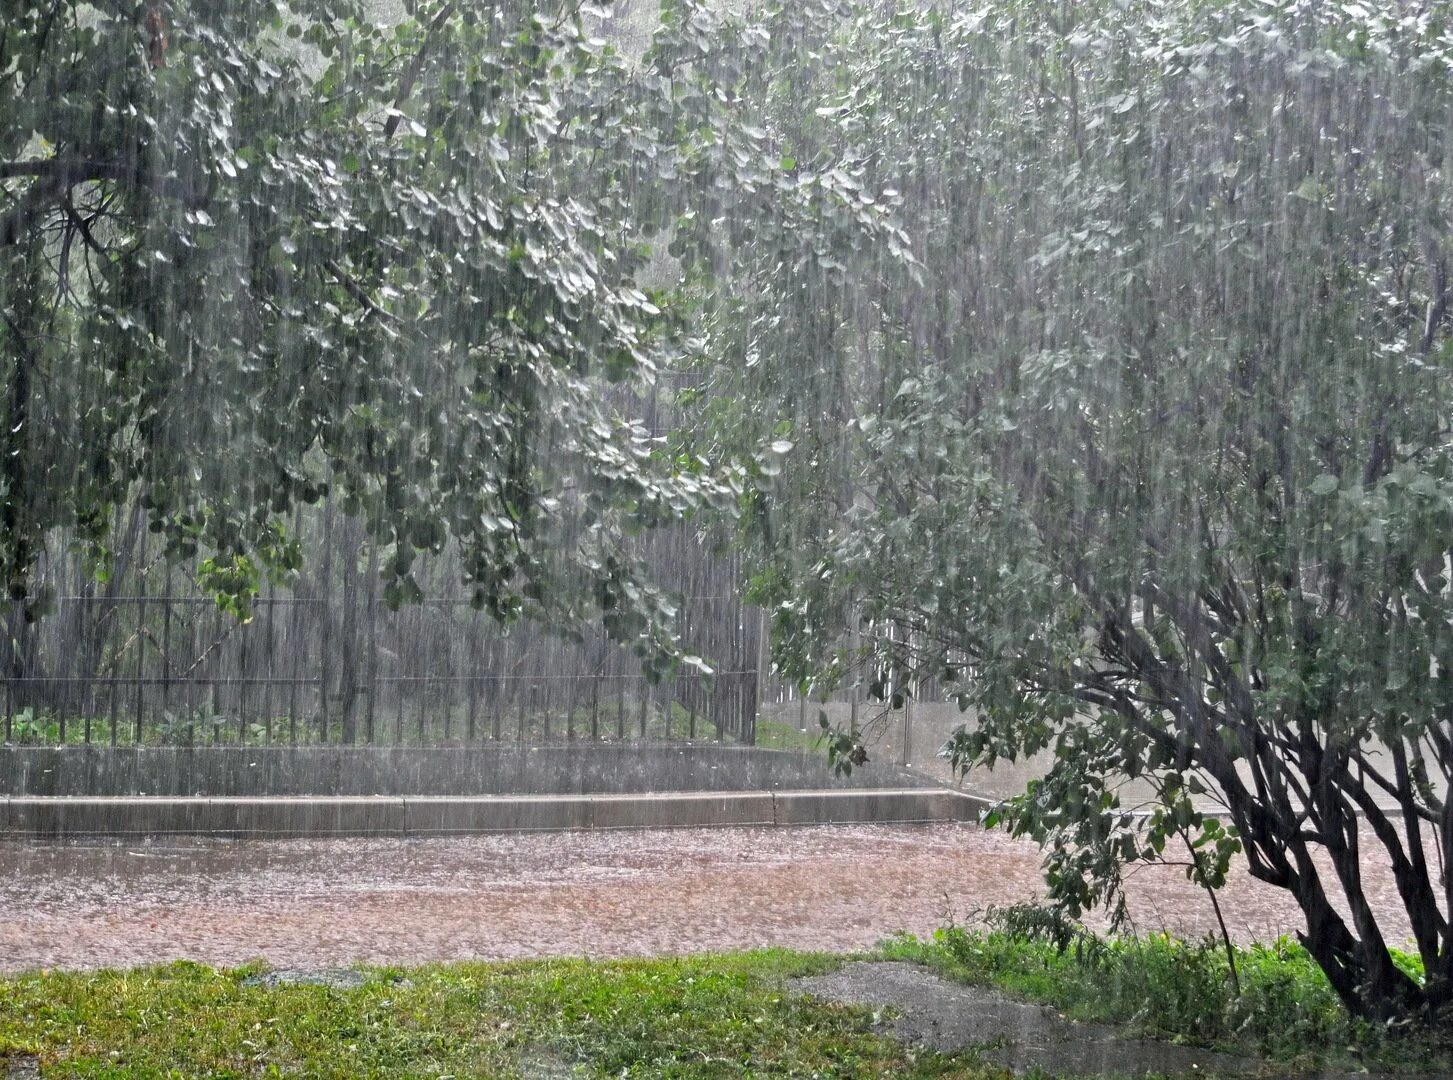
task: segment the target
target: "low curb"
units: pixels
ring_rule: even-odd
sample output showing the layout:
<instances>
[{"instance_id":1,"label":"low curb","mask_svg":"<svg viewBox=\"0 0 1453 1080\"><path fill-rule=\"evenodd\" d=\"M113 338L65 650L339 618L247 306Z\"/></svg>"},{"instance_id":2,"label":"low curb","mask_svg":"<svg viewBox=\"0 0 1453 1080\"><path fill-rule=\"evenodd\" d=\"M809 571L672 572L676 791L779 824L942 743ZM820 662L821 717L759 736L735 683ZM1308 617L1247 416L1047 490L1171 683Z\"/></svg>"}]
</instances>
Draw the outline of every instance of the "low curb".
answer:
<instances>
[{"instance_id":1,"label":"low curb","mask_svg":"<svg viewBox=\"0 0 1453 1080\"><path fill-rule=\"evenodd\" d=\"M565 830L882 823L904 824L977 820L992 802L956 790L923 788L819 791L673 792L644 794L503 796L127 797L0 797L0 839L50 839L103 836L196 835L232 838L287 838L344 836L395 837Z\"/></svg>"}]
</instances>

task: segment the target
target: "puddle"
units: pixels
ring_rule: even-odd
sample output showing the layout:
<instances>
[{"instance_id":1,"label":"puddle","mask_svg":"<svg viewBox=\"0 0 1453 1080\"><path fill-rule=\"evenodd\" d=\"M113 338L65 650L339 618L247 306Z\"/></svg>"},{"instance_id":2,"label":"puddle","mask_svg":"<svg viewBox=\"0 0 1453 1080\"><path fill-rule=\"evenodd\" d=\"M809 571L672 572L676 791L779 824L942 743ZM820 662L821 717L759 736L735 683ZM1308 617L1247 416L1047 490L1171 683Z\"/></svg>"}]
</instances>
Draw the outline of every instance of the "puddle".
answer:
<instances>
[{"instance_id":1,"label":"puddle","mask_svg":"<svg viewBox=\"0 0 1453 1080\"><path fill-rule=\"evenodd\" d=\"M898 1040L946 1053L979 1049L985 1061L1010 1069L1017 1076L1035 1073L1134 1080L1145 1076L1234 1080L1254 1077L1269 1080L1393 1080L1376 1074L1328 1072L1294 1075L1266 1061L1155 1040L1132 1037L1113 1025L1086 1024L1068 1020L1052 1008L1016 1001L992 989L947 981L920 964L892 962L851 962L831 974L790 980L791 989L829 1002L892 1009L897 1015L883 1019L883 1027ZM1437 1080L1432 1077L1404 1077L1400 1080Z\"/></svg>"},{"instance_id":2,"label":"puddle","mask_svg":"<svg viewBox=\"0 0 1453 1080\"><path fill-rule=\"evenodd\" d=\"M1108 1077L1178 1076L1187 1077L1248 1077L1258 1075L1259 1062L1217 1052L1156 1041L1123 1037L1114 1027L1071 1022L1049 1008L1010 1000L991 990L946 981L925 967L899 962L845 964L838 972L791 981L791 988L827 1001L894 1009L900 1014L884 1022L895 1038L946 1053L982 1047L984 1060L1009 1068L1018 1076L1036 1069L1049 1073Z\"/></svg>"}]
</instances>

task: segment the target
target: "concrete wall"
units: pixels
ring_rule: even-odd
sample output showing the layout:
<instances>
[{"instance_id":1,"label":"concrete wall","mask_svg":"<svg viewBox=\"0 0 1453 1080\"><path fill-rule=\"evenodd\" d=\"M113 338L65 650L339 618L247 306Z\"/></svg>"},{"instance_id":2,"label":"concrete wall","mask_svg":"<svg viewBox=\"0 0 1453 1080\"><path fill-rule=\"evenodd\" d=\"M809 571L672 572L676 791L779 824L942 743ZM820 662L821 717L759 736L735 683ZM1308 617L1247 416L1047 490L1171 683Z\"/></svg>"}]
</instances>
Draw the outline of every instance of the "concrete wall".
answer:
<instances>
[{"instance_id":1,"label":"concrete wall","mask_svg":"<svg viewBox=\"0 0 1453 1080\"><path fill-rule=\"evenodd\" d=\"M939 787L896 790L781 791L527 796L221 797L0 797L0 839L57 839L86 836L134 837L190 834L227 838L278 838L332 836L393 837L559 830L736 826L791 826L858 823L906 824L976 820L988 804L971 796Z\"/></svg>"},{"instance_id":2,"label":"concrete wall","mask_svg":"<svg viewBox=\"0 0 1453 1080\"><path fill-rule=\"evenodd\" d=\"M535 747L510 745L460 748L372 748L320 747L220 748L0 747L0 796L27 797L212 796L216 797L339 796L437 796L563 794L583 795L678 791L749 791L934 787L933 779L886 762L872 762L845 779L834 777L823 754L722 746L594 745Z\"/></svg>"}]
</instances>

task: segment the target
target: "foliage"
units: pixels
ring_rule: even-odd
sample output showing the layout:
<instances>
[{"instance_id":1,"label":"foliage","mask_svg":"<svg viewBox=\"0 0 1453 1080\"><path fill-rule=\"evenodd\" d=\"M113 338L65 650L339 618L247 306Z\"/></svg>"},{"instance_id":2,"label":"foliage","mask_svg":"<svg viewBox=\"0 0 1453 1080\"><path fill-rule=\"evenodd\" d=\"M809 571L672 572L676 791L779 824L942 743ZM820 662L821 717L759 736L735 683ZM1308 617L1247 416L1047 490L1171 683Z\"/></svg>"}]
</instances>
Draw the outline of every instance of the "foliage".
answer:
<instances>
[{"instance_id":1,"label":"foliage","mask_svg":"<svg viewBox=\"0 0 1453 1080\"><path fill-rule=\"evenodd\" d=\"M581 1075L707 1077L735 1074L787 1076L994 1076L971 1059L914 1051L872 1032L868 1010L843 1009L782 992L783 978L829 970L837 959L776 952L685 959L465 964L367 972L360 988L247 985L260 968L221 972L188 963L127 972L35 973L0 980L0 1065L8 1046L39 1053L46 1076L165 1076L184 1061L189 1076L302 1075L317 1077L481 1076L577 1070Z\"/></svg>"},{"instance_id":2,"label":"foliage","mask_svg":"<svg viewBox=\"0 0 1453 1080\"><path fill-rule=\"evenodd\" d=\"M1453 1004L1453 926L1443 865L1453 865L1452 747L1446 722L1453 707L1453 467L1449 265L1453 199L1446 163L1453 84L1446 12L1404 4L1230 3L1076 4L1021 0L995 5L864 5L830 32L763 19L802 54L753 100L766 138L797 168L888 214L877 237L904 232L913 253L839 229L827 209L796 207L792 256L755 235L729 251L735 300L712 311L705 419L719 446L788 441L773 488L748 493L744 518L757 558L756 597L772 606L777 664L823 686L851 677L894 706L931 681L973 714L947 750L959 770L1051 749L1054 767L1004 810L1008 826L1045 844L1050 896L1070 914L1117 898L1123 865L1190 845L1195 878L1214 887L1239 848L1256 878L1292 892L1308 917L1305 945L1357 1013L1406 1018ZM1390 864L1426 978L1405 976L1360 879L1362 857ZM1146 807L1121 802L1127 779L1152 793ZM1204 811L1219 804L1229 819L1223 830Z\"/></svg>"},{"instance_id":3,"label":"foliage","mask_svg":"<svg viewBox=\"0 0 1453 1080\"><path fill-rule=\"evenodd\" d=\"M201 583L240 619L263 579L295 572L302 558L289 510L331 496L362 521L383 554L384 598L394 606L419 597L414 558L455 541L475 603L504 621L532 611L566 624L592 611L654 663L670 650L668 602L639 575L628 540L635 531L732 498L739 476L709 473L699 460L665 452L632 417L631 402L681 350L680 315L641 286L650 235L665 218L677 140L687 135L674 100L642 86L636 72L587 36L577 4L413 4L398 25L376 25L360 0L167 4L156 1L12 3L0 5L0 351L6 374L0 568L9 597L37 616L46 604L30 583L49 536L66 527L105 579L118 509L136 495L172 558L201 561Z\"/></svg>"}]
</instances>

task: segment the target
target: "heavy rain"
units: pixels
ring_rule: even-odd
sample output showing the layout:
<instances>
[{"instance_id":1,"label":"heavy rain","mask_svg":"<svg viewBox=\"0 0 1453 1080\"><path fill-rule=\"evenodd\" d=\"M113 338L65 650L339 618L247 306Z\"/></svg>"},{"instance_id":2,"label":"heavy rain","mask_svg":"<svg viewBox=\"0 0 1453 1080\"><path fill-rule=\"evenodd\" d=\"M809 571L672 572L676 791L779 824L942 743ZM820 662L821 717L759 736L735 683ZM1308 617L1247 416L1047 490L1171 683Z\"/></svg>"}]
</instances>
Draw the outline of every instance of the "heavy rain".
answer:
<instances>
[{"instance_id":1,"label":"heavy rain","mask_svg":"<svg viewBox=\"0 0 1453 1080\"><path fill-rule=\"evenodd\" d=\"M1453 14L1445 0L498 0L0 0L0 1077L103 1076L1449 1076L1453 1067Z\"/></svg>"}]
</instances>

